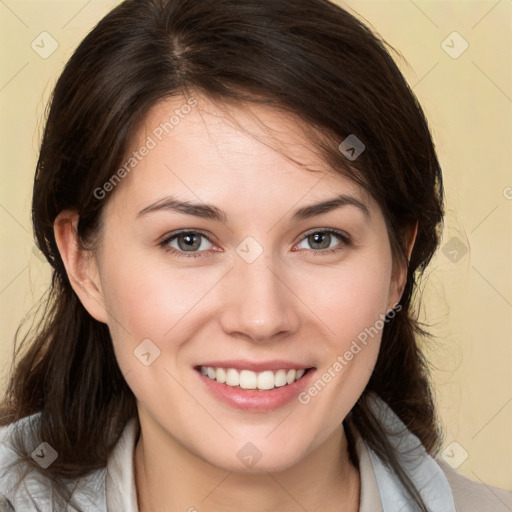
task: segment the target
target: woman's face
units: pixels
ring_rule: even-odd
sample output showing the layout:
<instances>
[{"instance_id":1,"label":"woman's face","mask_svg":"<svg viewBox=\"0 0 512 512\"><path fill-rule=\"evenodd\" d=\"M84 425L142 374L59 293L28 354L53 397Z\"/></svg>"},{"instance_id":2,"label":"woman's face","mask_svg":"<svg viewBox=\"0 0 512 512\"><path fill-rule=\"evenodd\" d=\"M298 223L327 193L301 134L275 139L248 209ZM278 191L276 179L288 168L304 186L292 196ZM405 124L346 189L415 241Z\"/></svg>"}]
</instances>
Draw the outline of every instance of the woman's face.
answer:
<instances>
[{"instance_id":1,"label":"woman's face","mask_svg":"<svg viewBox=\"0 0 512 512\"><path fill-rule=\"evenodd\" d=\"M194 102L175 98L158 104L149 114L130 149L122 179L114 181L115 191L104 208L103 225L94 264L100 299L106 312L93 315L108 323L120 368L137 399L141 423L210 464L233 471L280 470L296 464L333 436L339 436L341 424L365 388L377 359L384 316L400 298L403 276L393 276L390 246L383 215L375 202L359 186L328 169L311 148L293 119L261 106L252 109L268 128L263 128L247 110L232 110L243 131L205 97L196 96ZM277 142L295 162L270 147Z\"/></svg>"}]
</instances>

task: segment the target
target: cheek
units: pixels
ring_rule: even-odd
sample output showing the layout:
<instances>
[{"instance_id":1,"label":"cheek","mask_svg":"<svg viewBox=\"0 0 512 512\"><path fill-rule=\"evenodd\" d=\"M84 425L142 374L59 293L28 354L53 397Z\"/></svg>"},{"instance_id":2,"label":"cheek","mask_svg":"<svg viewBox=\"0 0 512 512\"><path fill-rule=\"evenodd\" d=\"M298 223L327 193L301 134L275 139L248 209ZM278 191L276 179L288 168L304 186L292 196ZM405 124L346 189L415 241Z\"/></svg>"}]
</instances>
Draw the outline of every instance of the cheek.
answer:
<instances>
[{"instance_id":1,"label":"cheek","mask_svg":"<svg viewBox=\"0 0 512 512\"><path fill-rule=\"evenodd\" d=\"M367 261L348 266L338 273L326 271L328 282L320 293L320 289L312 295L311 308L317 315L325 321L330 333L329 338L337 350L343 350L366 329L371 327L387 312L391 277L391 263Z\"/></svg>"},{"instance_id":2,"label":"cheek","mask_svg":"<svg viewBox=\"0 0 512 512\"><path fill-rule=\"evenodd\" d=\"M211 289L215 282L214 276L197 270L173 268L154 262L142 255L130 258L116 259L109 258L104 267L110 269L102 278L105 301L109 313L120 323L136 338L153 337L158 340L162 338L178 324Z\"/></svg>"},{"instance_id":3,"label":"cheek","mask_svg":"<svg viewBox=\"0 0 512 512\"><path fill-rule=\"evenodd\" d=\"M137 389L151 386L151 381L160 367L171 369L179 365L180 349L194 336L194 332L210 313L215 312L210 308L207 313L204 308L208 302L205 298L222 276L223 270L206 272L199 269L172 267L153 261L145 255L137 255L136 251L129 255L118 254L113 247L103 262L102 271L102 284L104 300L109 316L109 328L118 363L130 386ZM151 357L157 356L150 368L145 367L135 357L149 352Z\"/></svg>"},{"instance_id":4,"label":"cheek","mask_svg":"<svg viewBox=\"0 0 512 512\"><path fill-rule=\"evenodd\" d=\"M366 260L363 265L360 260L355 265L349 265L337 276L331 272L329 283L325 288L323 293L315 293L312 297L312 310L325 322L327 335L324 341L322 363L318 369L316 378L299 400L302 404L306 405L320 417L329 417L332 425L339 423L353 406L363 391L370 378L378 356L386 312L387 314L391 273L391 260L386 258Z\"/></svg>"}]
</instances>

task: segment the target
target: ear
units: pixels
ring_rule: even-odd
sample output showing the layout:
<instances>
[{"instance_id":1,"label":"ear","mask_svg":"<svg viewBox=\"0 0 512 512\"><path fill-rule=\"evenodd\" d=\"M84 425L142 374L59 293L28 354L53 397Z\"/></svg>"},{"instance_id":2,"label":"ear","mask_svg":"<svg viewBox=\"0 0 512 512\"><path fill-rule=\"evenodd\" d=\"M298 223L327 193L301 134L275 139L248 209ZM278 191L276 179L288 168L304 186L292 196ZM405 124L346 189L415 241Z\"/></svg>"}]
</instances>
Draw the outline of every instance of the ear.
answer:
<instances>
[{"instance_id":1,"label":"ear","mask_svg":"<svg viewBox=\"0 0 512 512\"><path fill-rule=\"evenodd\" d=\"M393 263L393 275L390 290L388 309L392 309L400 300L402 296L407 280L408 272L408 264L410 260L415 241L417 236L418 228L418 221L410 225L405 231L405 247L407 260L407 264L402 261L397 261Z\"/></svg>"},{"instance_id":2,"label":"ear","mask_svg":"<svg viewBox=\"0 0 512 512\"><path fill-rule=\"evenodd\" d=\"M60 255L65 267L67 275L73 289L86 309L92 317L101 322L106 323L108 318L104 304L104 299L101 287L97 263L93 253L82 248L78 237L77 228L79 217L76 212L67 210L60 213L54 221L54 234Z\"/></svg>"}]
</instances>

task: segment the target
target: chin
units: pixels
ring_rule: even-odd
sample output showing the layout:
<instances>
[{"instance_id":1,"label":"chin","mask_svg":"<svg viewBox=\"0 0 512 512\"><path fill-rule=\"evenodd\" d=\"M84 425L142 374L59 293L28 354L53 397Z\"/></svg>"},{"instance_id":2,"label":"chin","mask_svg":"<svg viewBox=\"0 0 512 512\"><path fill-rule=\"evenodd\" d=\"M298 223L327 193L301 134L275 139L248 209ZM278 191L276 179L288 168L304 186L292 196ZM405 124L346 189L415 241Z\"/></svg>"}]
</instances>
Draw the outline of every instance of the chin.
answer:
<instances>
[{"instance_id":1,"label":"chin","mask_svg":"<svg viewBox=\"0 0 512 512\"><path fill-rule=\"evenodd\" d=\"M254 474L284 471L300 463L305 455L305 451L303 447L296 446L288 444L284 448L274 443L270 443L262 437L261 442L255 441L235 442L220 453L216 449L215 453L207 453L199 454L205 462L226 471L242 474Z\"/></svg>"}]
</instances>

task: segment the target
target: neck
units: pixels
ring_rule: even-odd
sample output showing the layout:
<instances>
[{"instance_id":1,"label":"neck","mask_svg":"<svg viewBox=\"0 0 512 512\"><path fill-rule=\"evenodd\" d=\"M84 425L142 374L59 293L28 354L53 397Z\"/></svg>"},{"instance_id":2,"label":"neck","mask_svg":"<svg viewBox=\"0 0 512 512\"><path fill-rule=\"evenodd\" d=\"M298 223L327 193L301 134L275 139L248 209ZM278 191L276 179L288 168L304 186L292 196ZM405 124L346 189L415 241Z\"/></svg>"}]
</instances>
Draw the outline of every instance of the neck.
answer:
<instances>
[{"instance_id":1,"label":"neck","mask_svg":"<svg viewBox=\"0 0 512 512\"><path fill-rule=\"evenodd\" d=\"M326 441L297 464L282 471L245 474L227 471L212 465L187 450L184 446L166 434L145 439L141 431L134 453L135 476L140 512L169 512L179 510L191 512L207 509L213 512L225 512L235 510L243 510L247 512L272 512L276 510L287 512L299 510L317 511L357 512L359 508L360 480L358 468L353 465L348 454L348 445L344 430L340 427Z\"/></svg>"}]
</instances>

